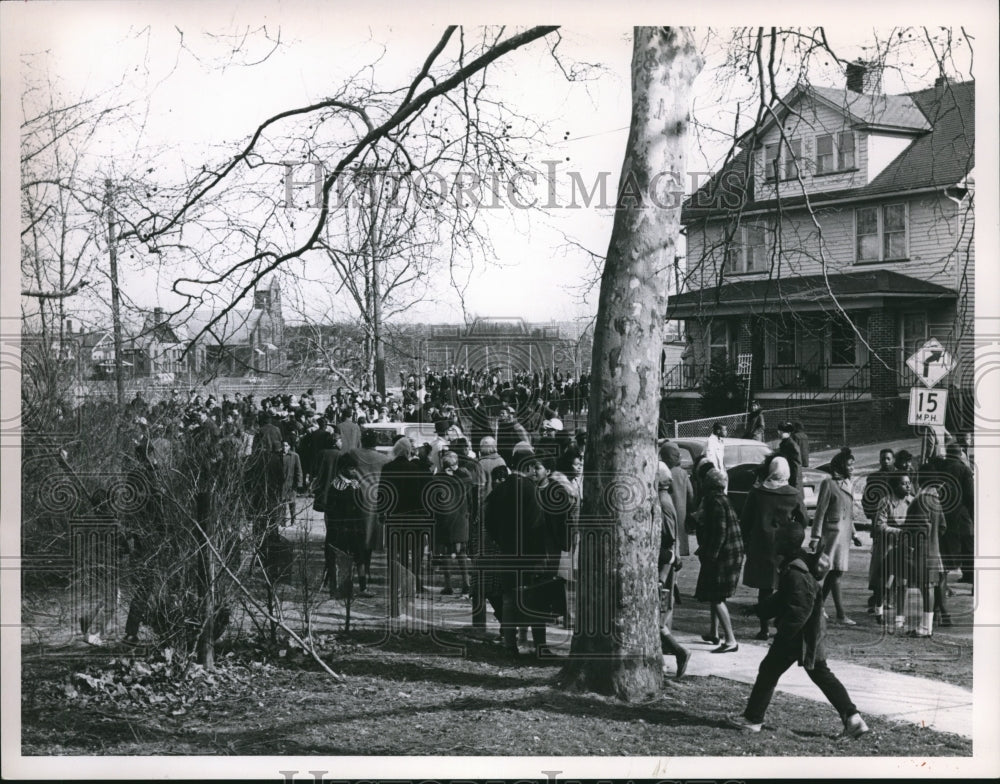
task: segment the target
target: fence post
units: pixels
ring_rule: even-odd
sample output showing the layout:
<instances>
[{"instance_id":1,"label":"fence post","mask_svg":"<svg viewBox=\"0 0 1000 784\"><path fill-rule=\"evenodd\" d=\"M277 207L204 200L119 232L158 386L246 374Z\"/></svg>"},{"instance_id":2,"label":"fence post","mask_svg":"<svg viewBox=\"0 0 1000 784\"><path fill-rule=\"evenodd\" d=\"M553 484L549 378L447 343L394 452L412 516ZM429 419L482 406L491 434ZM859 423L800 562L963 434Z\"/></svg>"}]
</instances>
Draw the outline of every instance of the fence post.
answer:
<instances>
[{"instance_id":1,"label":"fence post","mask_svg":"<svg viewBox=\"0 0 1000 784\"><path fill-rule=\"evenodd\" d=\"M678 439L678 424L677 419L673 420L673 431L674 431L673 435L674 439Z\"/></svg>"},{"instance_id":2,"label":"fence post","mask_svg":"<svg viewBox=\"0 0 1000 784\"><path fill-rule=\"evenodd\" d=\"M842 427L843 439L842 444L846 445L848 443L847 438L846 413L846 404L842 402L841 405L841 413Z\"/></svg>"}]
</instances>

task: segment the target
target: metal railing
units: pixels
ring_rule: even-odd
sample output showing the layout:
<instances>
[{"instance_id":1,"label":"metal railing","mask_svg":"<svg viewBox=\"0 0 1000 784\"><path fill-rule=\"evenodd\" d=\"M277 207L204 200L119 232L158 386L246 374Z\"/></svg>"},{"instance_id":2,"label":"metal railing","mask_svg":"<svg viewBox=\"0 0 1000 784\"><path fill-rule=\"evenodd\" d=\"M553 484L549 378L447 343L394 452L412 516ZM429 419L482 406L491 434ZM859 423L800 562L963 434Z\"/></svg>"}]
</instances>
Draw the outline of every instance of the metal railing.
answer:
<instances>
[{"instance_id":1,"label":"metal railing","mask_svg":"<svg viewBox=\"0 0 1000 784\"><path fill-rule=\"evenodd\" d=\"M821 391L829 388L829 365L818 362L811 363L783 364L763 365L762 388L766 390L789 390L793 392L806 391Z\"/></svg>"},{"instance_id":2,"label":"metal railing","mask_svg":"<svg viewBox=\"0 0 1000 784\"><path fill-rule=\"evenodd\" d=\"M707 366L697 366L693 364L680 362L663 373L661 388L669 390L692 390L697 388L708 369Z\"/></svg>"}]
</instances>

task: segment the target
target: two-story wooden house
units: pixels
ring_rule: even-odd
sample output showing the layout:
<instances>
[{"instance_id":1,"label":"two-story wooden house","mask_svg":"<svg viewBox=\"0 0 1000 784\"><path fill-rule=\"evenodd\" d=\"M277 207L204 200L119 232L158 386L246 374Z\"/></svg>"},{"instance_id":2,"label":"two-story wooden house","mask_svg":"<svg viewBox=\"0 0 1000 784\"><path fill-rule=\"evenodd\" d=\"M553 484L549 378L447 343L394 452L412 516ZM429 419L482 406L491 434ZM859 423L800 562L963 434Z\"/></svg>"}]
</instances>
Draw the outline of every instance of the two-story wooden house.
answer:
<instances>
[{"instance_id":1,"label":"two-story wooden house","mask_svg":"<svg viewBox=\"0 0 1000 784\"><path fill-rule=\"evenodd\" d=\"M904 360L930 337L937 337L959 362L949 383L971 391L973 366L974 250L974 82L956 83L940 78L934 87L903 95L885 95L862 64L848 66L846 90L799 85L771 108L763 122L739 139L727 164L685 203L682 216L687 243L686 287L669 301L668 318L684 320L691 343L685 362L665 370L664 384L674 395L695 397L698 383L712 362L734 365L740 355L752 357L750 389L768 407L830 399L897 398L916 382Z\"/></svg>"}]
</instances>

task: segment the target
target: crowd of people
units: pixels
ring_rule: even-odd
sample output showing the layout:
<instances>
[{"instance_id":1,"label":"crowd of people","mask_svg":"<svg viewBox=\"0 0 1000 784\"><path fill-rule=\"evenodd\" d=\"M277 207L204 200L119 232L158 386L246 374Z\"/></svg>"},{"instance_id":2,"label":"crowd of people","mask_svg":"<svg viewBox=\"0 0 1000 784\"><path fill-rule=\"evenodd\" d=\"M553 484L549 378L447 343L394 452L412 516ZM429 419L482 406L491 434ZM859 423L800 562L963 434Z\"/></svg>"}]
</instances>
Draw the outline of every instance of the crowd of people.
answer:
<instances>
[{"instance_id":1,"label":"crowd of people","mask_svg":"<svg viewBox=\"0 0 1000 784\"><path fill-rule=\"evenodd\" d=\"M267 518L272 528L295 521L295 494L310 490L326 525L325 562L329 596L342 597L369 593L372 551L389 549L391 591L426 591L436 569L443 579L442 594L471 596L474 614L489 606L499 621L504 653L517 657L528 628L538 656L549 656L545 625L573 614L567 598L574 574L575 528L581 510L586 433L564 429L549 375L500 383L495 375L454 370L428 374L418 395L415 377L406 378L401 397L337 389L324 407L313 392L254 400L252 396L171 398L148 407L138 394L130 406L140 427L155 432L180 428L207 429L240 444L245 455L267 455L277 491L268 502L278 511ZM731 719L735 727L758 730L778 677L798 660L840 713L847 733L856 736L867 730L839 682L826 666L822 643L828 617L824 603L832 595L836 623L853 626L842 593L842 578L849 568L851 546L860 544L853 524L855 456L845 446L826 467L811 521L804 502L798 474L809 465L808 438L791 423L780 423L778 447L764 461L739 515L730 503L724 454L727 431L721 424L714 428L702 460L689 472L681 466L680 449L668 439L660 439L657 496L661 531L658 557L662 653L676 658L676 674L683 677L690 655L670 633L678 567L690 552L689 533L697 539L698 572L694 598L709 605L709 626L703 637L718 655L740 650L727 604L742 584L757 591L758 640L774 639L744 713ZM928 638L936 625L949 626L947 571L961 568L963 582L972 582L973 522L972 468L960 442L916 467L912 454L882 449L879 469L866 480L862 506L872 525L869 610L890 632L903 631L905 590L917 587L923 603L920 625L909 634ZM433 422L435 439L421 444L399 433L385 455L367 422ZM763 434L763 418L758 409L748 421L748 432ZM508 568L515 556L521 569Z\"/></svg>"}]
</instances>

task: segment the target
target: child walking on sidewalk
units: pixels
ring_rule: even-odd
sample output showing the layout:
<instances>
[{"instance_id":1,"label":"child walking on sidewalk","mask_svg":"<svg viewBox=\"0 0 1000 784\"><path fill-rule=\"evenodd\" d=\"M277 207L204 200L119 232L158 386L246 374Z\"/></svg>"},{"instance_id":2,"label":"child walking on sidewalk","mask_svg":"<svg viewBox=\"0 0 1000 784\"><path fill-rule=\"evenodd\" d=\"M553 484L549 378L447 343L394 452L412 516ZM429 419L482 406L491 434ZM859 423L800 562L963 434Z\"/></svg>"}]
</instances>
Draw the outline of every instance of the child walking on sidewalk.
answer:
<instances>
[{"instance_id":1,"label":"child walking on sidewalk","mask_svg":"<svg viewBox=\"0 0 1000 784\"><path fill-rule=\"evenodd\" d=\"M825 625L822 590L809 565L813 558L802 549L805 534L803 526L791 523L779 528L775 536L776 552L782 560L777 591L758 608L762 618L776 618L777 631L770 648L762 661L746 707L742 714L728 717L728 723L734 727L753 732L761 731L765 714L780 677L795 663L803 666L811 679L820 689L840 715L846 736L857 738L868 732L868 728L844 687L827 666L824 647Z\"/></svg>"}]
</instances>

